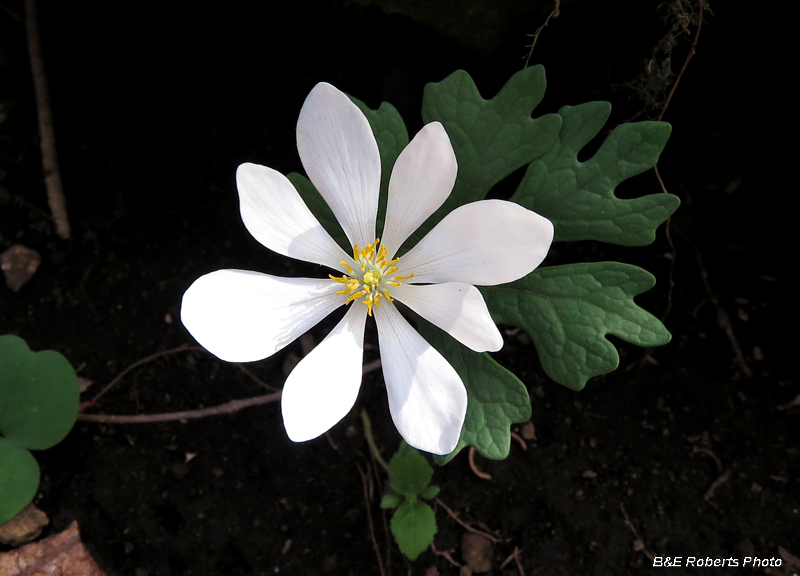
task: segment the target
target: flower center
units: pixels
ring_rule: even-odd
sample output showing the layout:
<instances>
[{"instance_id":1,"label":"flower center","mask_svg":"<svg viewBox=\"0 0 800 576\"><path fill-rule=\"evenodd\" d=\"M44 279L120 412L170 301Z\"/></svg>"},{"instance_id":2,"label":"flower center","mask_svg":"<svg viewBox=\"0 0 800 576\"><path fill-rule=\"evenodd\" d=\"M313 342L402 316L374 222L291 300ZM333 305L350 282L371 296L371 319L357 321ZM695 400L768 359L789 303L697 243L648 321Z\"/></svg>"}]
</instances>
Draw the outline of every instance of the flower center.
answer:
<instances>
[{"instance_id":1,"label":"flower center","mask_svg":"<svg viewBox=\"0 0 800 576\"><path fill-rule=\"evenodd\" d=\"M407 276L397 276L398 267L393 264L398 263L399 257L387 262L388 248L380 243L380 239L376 239L373 243L362 249L354 245L353 257L358 267L355 272L345 261L340 262L348 269L348 274L340 277L328 276L346 287L336 294L348 295L345 305L360 299L368 308L368 313L371 317L373 305L380 307L380 298L384 297L389 301L394 301L389 292L392 286L400 286L402 281L414 277L413 273Z\"/></svg>"}]
</instances>

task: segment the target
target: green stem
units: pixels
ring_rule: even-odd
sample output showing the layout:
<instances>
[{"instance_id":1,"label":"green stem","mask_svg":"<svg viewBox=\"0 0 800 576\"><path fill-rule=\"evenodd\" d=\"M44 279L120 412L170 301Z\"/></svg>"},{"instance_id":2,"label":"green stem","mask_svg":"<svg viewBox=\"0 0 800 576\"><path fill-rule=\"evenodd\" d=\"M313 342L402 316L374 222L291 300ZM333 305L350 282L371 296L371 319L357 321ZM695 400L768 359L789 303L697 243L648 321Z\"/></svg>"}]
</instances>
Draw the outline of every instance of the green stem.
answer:
<instances>
[{"instance_id":1,"label":"green stem","mask_svg":"<svg viewBox=\"0 0 800 576\"><path fill-rule=\"evenodd\" d=\"M388 474L388 466L382 457L375 443L372 431L371 423L368 415L365 409L362 408L360 415L363 423L365 437L371 453L375 459Z\"/></svg>"}]
</instances>

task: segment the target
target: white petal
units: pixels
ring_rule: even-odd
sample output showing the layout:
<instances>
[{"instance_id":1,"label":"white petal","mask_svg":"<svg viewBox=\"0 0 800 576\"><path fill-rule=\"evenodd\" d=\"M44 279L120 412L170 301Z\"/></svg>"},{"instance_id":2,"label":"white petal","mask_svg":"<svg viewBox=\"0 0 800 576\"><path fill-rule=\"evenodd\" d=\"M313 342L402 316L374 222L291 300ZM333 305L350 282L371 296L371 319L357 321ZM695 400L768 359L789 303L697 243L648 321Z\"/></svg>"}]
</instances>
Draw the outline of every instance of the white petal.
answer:
<instances>
[{"instance_id":1,"label":"white petal","mask_svg":"<svg viewBox=\"0 0 800 576\"><path fill-rule=\"evenodd\" d=\"M465 283L451 282L442 284L420 285L403 284L391 289L391 295L401 301L419 315L448 333L454 338L476 352L496 351L503 347L503 339L491 316L480 292L473 286Z\"/></svg>"},{"instance_id":2,"label":"white petal","mask_svg":"<svg viewBox=\"0 0 800 576\"><path fill-rule=\"evenodd\" d=\"M378 146L367 118L345 94L327 83L319 83L312 89L301 110L297 126L297 142L299 155L309 178L331 208L351 243L363 247L375 240L375 226L377 214L381 168L381 164Z\"/></svg>"},{"instance_id":3,"label":"white petal","mask_svg":"<svg viewBox=\"0 0 800 576\"><path fill-rule=\"evenodd\" d=\"M552 242L554 229L550 221L543 217L514 203L500 200L484 200L461 206L450 213L397 263L402 275L414 273L413 283L462 282L475 285L490 286L514 281L532 272L544 259Z\"/></svg>"},{"instance_id":4,"label":"white petal","mask_svg":"<svg viewBox=\"0 0 800 576\"><path fill-rule=\"evenodd\" d=\"M388 199L385 224L381 242L391 250L387 258L391 259L406 239L430 216L442 205L452 191L457 176L457 161L448 136L443 126L438 122L433 122L426 125L400 154L397 159L391 175L388 190Z\"/></svg>"},{"instance_id":5,"label":"white petal","mask_svg":"<svg viewBox=\"0 0 800 576\"><path fill-rule=\"evenodd\" d=\"M244 270L221 270L199 277L188 289L182 299L181 320L193 337L207 350L221 359L230 362L246 362L264 359L286 346L344 303L344 296L335 294L342 286L330 279L284 278Z\"/></svg>"},{"instance_id":6,"label":"white petal","mask_svg":"<svg viewBox=\"0 0 800 576\"><path fill-rule=\"evenodd\" d=\"M344 260L352 264L352 259L335 242L310 211L291 182L282 174L270 168L250 163L239 165L236 174L237 186L240 198L240 211L244 224L255 239L268 248L282 255L328 266L343 271L340 261Z\"/></svg>"},{"instance_id":7,"label":"white petal","mask_svg":"<svg viewBox=\"0 0 800 576\"><path fill-rule=\"evenodd\" d=\"M345 316L326 338L301 360L288 377L284 385L281 403L285 428L290 439L295 442L303 442L320 436L341 420L351 409L356 401L362 378L363 345L367 307L357 302L352 305Z\"/></svg>"},{"instance_id":8,"label":"white petal","mask_svg":"<svg viewBox=\"0 0 800 576\"><path fill-rule=\"evenodd\" d=\"M383 302L382 307L373 309L377 324L382 365L392 418L398 430L407 443L415 448L436 454L447 454L453 451L459 439L467 408L467 394L463 382L455 370L440 353L428 344L408 323L391 303Z\"/></svg>"}]
</instances>

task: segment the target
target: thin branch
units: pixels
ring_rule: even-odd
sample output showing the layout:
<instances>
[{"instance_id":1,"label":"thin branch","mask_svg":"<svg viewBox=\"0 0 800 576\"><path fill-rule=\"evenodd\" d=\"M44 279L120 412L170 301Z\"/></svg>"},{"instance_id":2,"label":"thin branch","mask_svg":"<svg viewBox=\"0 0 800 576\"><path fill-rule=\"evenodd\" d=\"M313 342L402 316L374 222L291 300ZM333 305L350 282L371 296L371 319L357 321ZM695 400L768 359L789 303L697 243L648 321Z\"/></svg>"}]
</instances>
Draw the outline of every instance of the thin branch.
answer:
<instances>
[{"instance_id":1,"label":"thin branch","mask_svg":"<svg viewBox=\"0 0 800 576\"><path fill-rule=\"evenodd\" d=\"M501 541L501 539L489 533L478 530L461 520L456 513L452 510L440 499L436 498L435 502L439 505L459 524L469 531L482 536L496 543Z\"/></svg>"},{"instance_id":2,"label":"thin branch","mask_svg":"<svg viewBox=\"0 0 800 576\"><path fill-rule=\"evenodd\" d=\"M364 428L364 434L372 455L384 470L388 473L388 466L382 457L376 445L372 431L370 419L365 409L362 409L360 414Z\"/></svg>"},{"instance_id":3,"label":"thin branch","mask_svg":"<svg viewBox=\"0 0 800 576\"><path fill-rule=\"evenodd\" d=\"M674 277L674 273L677 256L673 240L671 234L671 216L666 220L665 233L671 253L670 267L669 272L669 284L667 298L667 305L661 319L662 323L665 320L672 308L673 294L675 286ZM657 163L654 167L655 174L664 194L668 193L667 189L665 185L658 169Z\"/></svg>"},{"instance_id":4,"label":"thin branch","mask_svg":"<svg viewBox=\"0 0 800 576\"><path fill-rule=\"evenodd\" d=\"M686 70L691 59L696 52L705 12L705 5L704 0L699 0L699 6L700 12L697 29L689 52L677 77L670 91L658 118L661 121L668 107L682 77ZM666 308L661 320L664 321L671 310L673 293L675 285L674 280L674 276L675 262L677 257L670 230L671 216L666 221L665 231L666 237L671 251L672 259L670 264L669 279L668 300ZM657 163L654 167L655 174L663 192L667 194L667 189L659 172Z\"/></svg>"},{"instance_id":5,"label":"thin branch","mask_svg":"<svg viewBox=\"0 0 800 576\"><path fill-rule=\"evenodd\" d=\"M135 368L160 357L180 352L189 351L206 351L202 347L183 344L176 348L155 353L139 360L133 363L120 373L95 396L90 402L96 402L120 381L126 375Z\"/></svg>"},{"instance_id":6,"label":"thin branch","mask_svg":"<svg viewBox=\"0 0 800 576\"><path fill-rule=\"evenodd\" d=\"M79 413L77 419L80 421L123 424L167 422L201 418L214 415L231 414L248 407L266 404L280 400L282 394L280 391L265 395L241 400L234 400L218 406L201 409L169 413L134 415L107 415L87 414Z\"/></svg>"},{"instance_id":7,"label":"thin branch","mask_svg":"<svg viewBox=\"0 0 800 576\"><path fill-rule=\"evenodd\" d=\"M711 288L708 278L708 273L704 265L702 257L699 250L695 249L697 263L700 269L701 277L704 288L709 299L715 307L717 311L717 324L724 329L734 353L736 362L743 374L749 378L753 376L752 370L748 366L743 353L736 337L729 315L720 303L718 298Z\"/></svg>"},{"instance_id":8,"label":"thin branch","mask_svg":"<svg viewBox=\"0 0 800 576\"><path fill-rule=\"evenodd\" d=\"M241 363L234 363L243 373L249 377L256 383L262 387L267 390L276 391L280 390L280 389L265 383Z\"/></svg>"},{"instance_id":9,"label":"thin branch","mask_svg":"<svg viewBox=\"0 0 800 576\"><path fill-rule=\"evenodd\" d=\"M378 544L375 535L374 526L371 514L371 510L369 498L369 493L367 481L368 476L357 462L357 467L362 481L369 528L372 544L377 557L377 560L381 575L386 576Z\"/></svg>"},{"instance_id":10,"label":"thin branch","mask_svg":"<svg viewBox=\"0 0 800 576\"><path fill-rule=\"evenodd\" d=\"M25 0L25 21L29 52L37 106L37 113L40 133L42 158L44 177L50 209L55 222L57 234L64 239L70 238L71 233L58 163L51 109L49 99L49 94L42 54L35 0Z\"/></svg>"},{"instance_id":11,"label":"thin branch","mask_svg":"<svg viewBox=\"0 0 800 576\"><path fill-rule=\"evenodd\" d=\"M491 474L484 472L478 468L475 462L475 455L476 451L474 447L470 445L468 456L469 465L473 473L480 478L487 480L491 480L492 478Z\"/></svg>"},{"instance_id":12,"label":"thin branch","mask_svg":"<svg viewBox=\"0 0 800 576\"><path fill-rule=\"evenodd\" d=\"M529 52L525 60L524 68L527 68L535 46L542 31L549 23L551 19L557 18L560 14L560 0L555 0L555 4L554 8L547 17L543 25L538 28L533 34L528 34L528 36L533 38L532 43L526 47L530 48Z\"/></svg>"},{"instance_id":13,"label":"thin branch","mask_svg":"<svg viewBox=\"0 0 800 576\"><path fill-rule=\"evenodd\" d=\"M689 52L677 77L669 93L661 112L658 117L659 122L662 119L668 107L682 77L696 51L701 30L705 11L705 5L704 0L699 0L700 15L699 17L697 29Z\"/></svg>"}]
</instances>

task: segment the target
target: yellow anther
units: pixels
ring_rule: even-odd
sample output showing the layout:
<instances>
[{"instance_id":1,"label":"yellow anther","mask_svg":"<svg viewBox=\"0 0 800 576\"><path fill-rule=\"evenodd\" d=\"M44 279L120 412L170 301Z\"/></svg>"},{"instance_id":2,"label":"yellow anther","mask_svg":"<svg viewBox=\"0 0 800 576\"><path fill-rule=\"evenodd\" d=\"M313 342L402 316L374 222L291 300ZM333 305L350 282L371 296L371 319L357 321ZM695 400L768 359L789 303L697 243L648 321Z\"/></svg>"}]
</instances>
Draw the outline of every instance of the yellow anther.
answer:
<instances>
[{"instance_id":1,"label":"yellow anther","mask_svg":"<svg viewBox=\"0 0 800 576\"><path fill-rule=\"evenodd\" d=\"M374 307L381 307L381 296L390 302L394 301L389 292L391 286L401 286L401 282L413 278L414 274L403 276L392 276L398 272L398 267L393 265L400 261L400 257L387 261L391 250L377 239L361 249L356 243L353 247L353 257L357 266L352 266L343 260L339 263L349 271L347 275L339 277L328 275L332 278L346 287L336 294L347 295L346 305L360 299L368 309L368 315L372 316Z\"/></svg>"},{"instance_id":2,"label":"yellow anther","mask_svg":"<svg viewBox=\"0 0 800 576\"><path fill-rule=\"evenodd\" d=\"M364 290L357 292L350 295L346 301L345 304L346 305L353 301L357 300L357 299L366 294L367 294L367 290Z\"/></svg>"}]
</instances>

